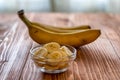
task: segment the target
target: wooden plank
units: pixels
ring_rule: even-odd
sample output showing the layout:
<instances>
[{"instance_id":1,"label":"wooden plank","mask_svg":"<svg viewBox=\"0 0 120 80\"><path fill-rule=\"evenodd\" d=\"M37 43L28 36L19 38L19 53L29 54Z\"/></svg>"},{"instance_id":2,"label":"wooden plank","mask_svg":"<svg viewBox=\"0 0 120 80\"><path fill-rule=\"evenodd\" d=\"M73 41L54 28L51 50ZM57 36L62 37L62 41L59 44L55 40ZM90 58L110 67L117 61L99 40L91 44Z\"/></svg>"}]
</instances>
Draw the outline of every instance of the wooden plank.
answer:
<instances>
[{"instance_id":1,"label":"wooden plank","mask_svg":"<svg viewBox=\"0 0 120 80\"><path fill-rule=\"evenodd\" d=\"M19 80L19 78L21 75L22 70L26 61L27 57L29 53L29 51L28 53L31 43L31 41L28 36L28 32L27 32L26 28L17 25L21 25L20 24L20 23L18 24L18 22L14 24L12 27L12 24L10 28L9 26L8 32L9 31L5 37L3 39L0 45L0 52L1 50L0 57L0 80ZM20 31L22 30L23 32ZM9 16L8 17L9 19Z\"/></svg>"}]
</instances>

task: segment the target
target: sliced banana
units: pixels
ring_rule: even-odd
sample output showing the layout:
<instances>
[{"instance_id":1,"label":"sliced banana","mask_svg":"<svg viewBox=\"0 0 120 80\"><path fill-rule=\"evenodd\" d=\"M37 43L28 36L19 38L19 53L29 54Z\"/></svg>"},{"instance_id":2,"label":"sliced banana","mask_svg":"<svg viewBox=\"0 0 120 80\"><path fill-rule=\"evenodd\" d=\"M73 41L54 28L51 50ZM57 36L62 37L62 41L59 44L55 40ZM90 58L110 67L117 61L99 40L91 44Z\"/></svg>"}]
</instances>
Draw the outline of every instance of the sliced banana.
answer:
<instances>
[{"instance_id":1,"label":"sliced banana","mask_svg":"<svg viewBox=\"0 0 120 80\"><path fill-rule=\"evenodd\" d=\"M47 55L47 59L48 58L46 63L49 65L54 66L58 65L61 60L62 62L62 55L59 51L55 51Z\"/></svg>"},{"instance_id":2,"label":"sliced banana","mask_svg":"<svg viewBox=\"0 0 120 80\"><path fill-rule=\"evenodd\" d=\"M68 56L65 51L60 50L60 52L62 55L62 57L67 57Z\"/></svg>"},{"instance_id":3,"label":"sliced banana","mask_svg":"<svg viewBox=\"0 0 120 80\"><path fill-rule=\"evenodd\" d=\"M52 52L60 49L60 45L58 43L54 42L50 42L50 43L44 45L43 47L47 49L50 54Z\"/></svg>"},{"instance_id":4,"label":"sliced banana","mask_svg":"<svg viewBox=\"0 0 120 80\"><path fill-rule=\"evenodd\" d=\"M43 67L45 65L41 63L38 62L40 61L33 61L36 63L34 64L40 67Z\"/></svg>"},{"instance_id":5,"label":"sliced banana","mask_svg":"<svg viewBox=\"0 0 120 80\"><path fill-rule=\"evenodd\" d=\"M60 47L60 45L59 44L55 42L50 42L52 43L48 43L44 45L42 46L44 47L42 47L37 51L34 53L34 58L33 58L36 65L41 67L45 67L45 69L49 70L53 70L62 69L68 67L69 63L69 59L72 54L73 53L69 50L70 49L65 46Z\"/></svg>"},{"instance_id":6,"label":"sliced banana","mask_svg":"<svg viewBox=\"0 0 120 80\"><path fill-rule=\"evenodd\" d=\"M55 67L56 66L59 64L59 61L55 61L54 59L50 59L46 61L46 63L47 65Z\"/></svg>"},{"instance_id":7,"label":"sliced banana","mask_svg":"<svg viewBox=\"0 0 120 80\"><path fill-rule=\"evenodd\" d=\"M43 47L40 47L40 49L34 53L34 56L41 57L45 57L48 53L47 49Z\"/></svg>"},{"instance_id":8,"label":"sliced banana","mask_svg":"<svg viewBox=\"0 0 120 80\"><path fill-rule=\"evenodd\" d=\"M72 53L66 46L62 46L60 49L64 52L69 56L73 55L72 54Z\"/></svg>"},{"instance_id":9,"label":"sliced banana","mask_svg":"<svg viewBox=\"0 0 120 80\"><path fill-rule=\"evenodd\" d=\"M62 53L61 55L60 51L53 51L53 52L48 54L47 57L49 59L57 61L55 60L60 59L62 58Z\"/></svg>"},{"instance_id":10,"label":"sliced banana","mask_svg":"<svg viewBox=\"0 0 120 80\"><path fill-rule=\"evenodd\" d=\"M62 62L65 62L69 60L69 58L67 54L63 51L60 51L62 55Z\"/></svg>"},{"instance_id":11,"label":"sliced banana","mask_svg":"<svg viewBox=\"0 0 120 80\"><path fill-rule=\"evenodd\" d=\"M34 61L39 62L37 63L41 62L45 62L45 58L48 53L47 49L42 47L40 47L40 49L34 53L33 57Z\"/></svg>"}]
</instances>

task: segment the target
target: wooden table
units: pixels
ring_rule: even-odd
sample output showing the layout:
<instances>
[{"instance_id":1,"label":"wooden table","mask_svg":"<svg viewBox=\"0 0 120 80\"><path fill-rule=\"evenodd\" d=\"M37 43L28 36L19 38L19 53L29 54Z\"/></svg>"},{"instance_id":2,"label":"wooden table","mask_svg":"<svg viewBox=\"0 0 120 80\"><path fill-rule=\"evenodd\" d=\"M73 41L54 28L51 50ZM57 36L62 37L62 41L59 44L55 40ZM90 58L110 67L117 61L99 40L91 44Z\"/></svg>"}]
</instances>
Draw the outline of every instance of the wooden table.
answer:
<instances>
[{"instance_id":1,"label":"wooden table","mask_svg":"<svg viewBox=\"0 0 120 80\"><path fill-rule=\"evenodd\" d=\"M77 57L74 62L66 72L58 74L47 74L40 72L33 62L30 57L30 50L36 43L32 41L28 34L28 30L22 21L18 18L16 14L0 14L0 80L120 80L120 15L110 14L105 14L101 13L97 14L85 14L79 13L73 14L47 13L26 13L27 17L29 17L29 19L33 21L37 21L42 23L57 26L65 26L69 27L71 26L89 24L92 28L96 28L101 29L102 34L101 35L97 40L87 45L83 46L79 48L78 49Z\"/></svg>"}]
</instances>

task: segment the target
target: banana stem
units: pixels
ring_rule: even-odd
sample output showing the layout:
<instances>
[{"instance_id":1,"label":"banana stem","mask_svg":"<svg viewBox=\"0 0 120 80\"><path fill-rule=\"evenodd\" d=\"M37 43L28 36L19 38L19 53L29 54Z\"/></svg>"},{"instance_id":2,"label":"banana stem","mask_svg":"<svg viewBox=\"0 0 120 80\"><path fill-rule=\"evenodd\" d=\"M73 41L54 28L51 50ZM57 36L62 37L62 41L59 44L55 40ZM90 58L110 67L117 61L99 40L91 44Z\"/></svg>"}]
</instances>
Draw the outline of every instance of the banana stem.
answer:
<instances>
[{"instance_id":1,"label":"banana stem","mask_svg":"<svg viewBox=\"0 0 120 80\"><path fill-rule=\"evenodd\" d=\"M20 10L19 12L18 10L18 15L21 20L28 26L26 27L30 27L31 26L31 22L26 18L24 14L24 10Z\"/></svg>"}]
</instances>

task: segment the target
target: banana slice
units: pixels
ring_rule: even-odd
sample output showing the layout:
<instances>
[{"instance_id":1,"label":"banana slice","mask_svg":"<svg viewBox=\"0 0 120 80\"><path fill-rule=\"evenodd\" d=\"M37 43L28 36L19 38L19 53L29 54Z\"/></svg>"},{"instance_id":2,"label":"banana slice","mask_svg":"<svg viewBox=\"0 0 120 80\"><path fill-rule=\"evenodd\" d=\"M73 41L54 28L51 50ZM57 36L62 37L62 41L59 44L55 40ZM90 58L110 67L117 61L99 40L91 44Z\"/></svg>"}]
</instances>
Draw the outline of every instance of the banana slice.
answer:
<instances>
[{"instance_id":1,"label":"banana slice","mask_svg":"<svg viewBox=\"0 0 120 80\"><path fill-rule=\"evenodd\" d=\"M53 52L48 54L47 56L48 60L51 60L51 62L60 61L62 58L62 53L61 55L60 51L53 51Z\"/></svg>"},{"instance_id":2,"label":"banana slice","mask_svg":"<svg viewBox=\"0 0 120 80\"><path fill-rule=\"evenodd\" d=\"M55 51L53 52L48 54L46 58L48 58L46 63L49 65L54 66L58 65L61 60L62 62L62 53L61 55L60 51Z\"/></svg>"},{"instance_id":3,"label":"banana slice","mask_svg":"<svg viewBox=\"0 0 120 80\"><path fill-rule=\"evenodd\" d=\"M56 51L60 49L60 45L58 43L54 42L50 42L50 43L44 45L43 47L47 49L49 53L50 53L54 51Z\"/></svg>"},{"instance_id":4,"label":"banana slice","mask_svg":"<svg viewBox=\"0 0 120 80\"><path fill-rule=\"evenodd\" d=\"M69 56L73 55L72 54L72 52L65 46L63 46L59 49L61 50L67 54Z\"/></svg>"},{"instance_id":5,"label":"banana slice","mask_svg":"<svg viewBox=\"0 0 120 80\"><path fill-rule=\"evenodd\" d=\"M62 57L67 57L68 56L66 52L61 50L60 49L60 53L62 54Z\"/></svg>"},{"instance_id":6,"label":"banana slice","mask_svg":"<svg viewBox=\"0 0 120 80\"><path fill-rule=\"evenodd\" d=\"M40 47L40 49L34 53L33 58L33 60L39 63L41 62L45 62L45 58L48 53L47 49L42 47Z\"/></svg>"},{"instance_id":7,"label":"banana slice","mask_svg":"<svg viewBox=\"0 0 120 80\"><path fill-rule=\"evenodd\" d=\"M45 57L46 56L48 52L46 48L42 47L40 47L40 49L34 53L34 56L41 57Z\"/></svg>"},{"instance_id":8,"label":"banana slice","mask_svg":"<svg viewBox=\"0 0 120 80\"><path fill-rule=\"evenodd\" d=\"M60 51L62 55L62 62L65 62L69 60L69 58L66 52L62 51Z\"/></svg>"},{"instance_id":9,"label":"banana slice","mask_svg":"<svg viewBox=\"0 0 120 80\"><path fill-rule=\"evenodd\" d=\"M36 66L43 67L45 65L43 63L39 63L39 61L36 61L34 60Z\"/></svg>"}]
</instances>

